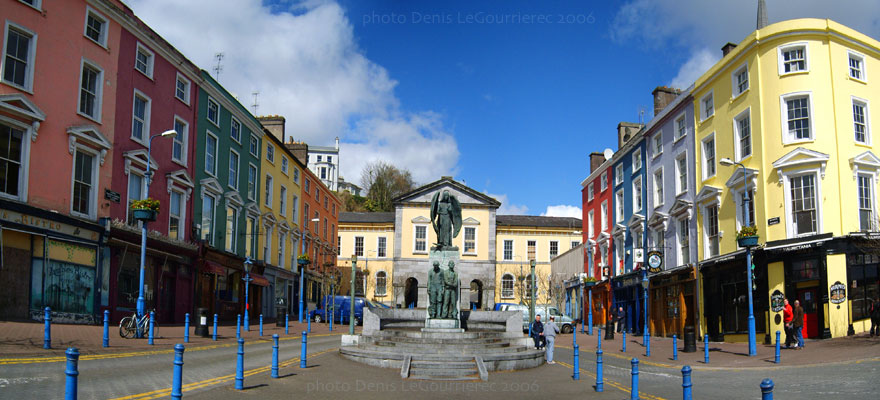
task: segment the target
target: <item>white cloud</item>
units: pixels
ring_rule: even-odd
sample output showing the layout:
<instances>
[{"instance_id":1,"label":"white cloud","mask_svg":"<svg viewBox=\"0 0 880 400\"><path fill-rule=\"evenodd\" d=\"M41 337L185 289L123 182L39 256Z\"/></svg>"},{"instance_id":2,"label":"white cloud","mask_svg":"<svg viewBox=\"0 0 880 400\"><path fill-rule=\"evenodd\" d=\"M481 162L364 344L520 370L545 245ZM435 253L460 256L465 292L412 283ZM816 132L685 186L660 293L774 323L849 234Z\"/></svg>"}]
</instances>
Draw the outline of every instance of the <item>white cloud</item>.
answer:
<instances>
[{"instance_id":1,"label":"white cloud","mask_svg":"<svg viewBox=\"0 0 880 400\"><path fill-rule=\"evenodd\" d=\"M137 15L202 69L213 71L215 52L225 53L219 81L232 93L238 94L242 103L250 109L252 91L259 91L259 115L279 114L287 119L287 136L315 145L331 145L337 135L341 140L341 175L350 181L358 183L362 166L372 159L382 159L398 167L409 169L417 181L423 182L454 173L459 154L455 139L444 125L442 117L430 111L412 113L404 110L394 92L397 82L390 77L386 69L366 58L363 51L358 47L351 23L340 5L332 1L311 0L299 2L287 1L269 7L259 0L241 0L219 4L214 0L129 0Z\"/></svg>"},{"instance_id":2,"label":"white cloud","mask_svg":"<svg viewBox=\"0 0 880 400\"><path fill-rule=\"evenodd\" d=\"M720 53L704 48L693 53L688 61L685 62L679 69L677 74L669 84L672 87L684 89L693 84L699 76L703 74L721 58Z\"/></svg>"},{"instance_id":3,"label":"white cloud","mask_svg":"<svg viewBox=\"0 0 880 400\"><path fill-rule=\"evenodd\" d=\"M540 215L542 216L563 217L582 218L583 214L581 208L576 206L566 205L556 205L554 206L548 206L545 212Z\"/></svg>"},{"instance_id":4,"label":"white cloud","mask_svg":"<svg viewBox=\"0 0 880 400\"><path fill-rule=\"evenodd\" d=\"M508 202L508 196L505 194L491 194L484 191L484 194L493 198L499 201L501 205L496 212L497 215L524 215L528 213L528 207L524 205L520 205L514 204Z\"/></svg>"}]
</instances>

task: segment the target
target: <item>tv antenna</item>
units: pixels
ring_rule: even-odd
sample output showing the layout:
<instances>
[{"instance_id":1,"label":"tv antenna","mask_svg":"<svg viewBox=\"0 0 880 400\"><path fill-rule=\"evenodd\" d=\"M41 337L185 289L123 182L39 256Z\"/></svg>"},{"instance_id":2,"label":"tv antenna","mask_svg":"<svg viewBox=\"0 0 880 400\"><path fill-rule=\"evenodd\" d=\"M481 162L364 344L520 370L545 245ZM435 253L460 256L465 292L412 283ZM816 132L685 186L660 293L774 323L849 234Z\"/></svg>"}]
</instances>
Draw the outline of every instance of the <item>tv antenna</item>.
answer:
<instances>
[{"instance_id":1,"label":"tv antenna","mask_svg":"<svg viewBox=\"0 0 880 400\"><path fill-rule=\"evenodd\" d=\"M253 104L252 105L254 112L253 111L254 116L258 116L258 109L259 105L258 101L258 97L260 93L259 91L253 91L252 94L254 98Z\"/></svg>"},{"instance_id":2,"label":"tv antenna","mask_svg":"<svg viewBox=\"0 0 880 400\"><path fill-rule=\"evenodd\" d=\"M640 125L645 125L645 120L644 122L646 112L645 107L640 105L639 107L638 105L638 121Z\"/></svg>"},{"instance_id":3,"label":"tv antenna","mask_svg":"<svg viewBox=\"0 0 880 400\"><path fill-rule=\"evenodd\" d=\"M214 57L216 60L216 64L213 68L213 69L215 73L215 81L216 79L219 83L219 76L223 69L222 63L222 59L226 56L223 52L217 52L219 53L215 53Z\"/></svg>"}]
</instances>

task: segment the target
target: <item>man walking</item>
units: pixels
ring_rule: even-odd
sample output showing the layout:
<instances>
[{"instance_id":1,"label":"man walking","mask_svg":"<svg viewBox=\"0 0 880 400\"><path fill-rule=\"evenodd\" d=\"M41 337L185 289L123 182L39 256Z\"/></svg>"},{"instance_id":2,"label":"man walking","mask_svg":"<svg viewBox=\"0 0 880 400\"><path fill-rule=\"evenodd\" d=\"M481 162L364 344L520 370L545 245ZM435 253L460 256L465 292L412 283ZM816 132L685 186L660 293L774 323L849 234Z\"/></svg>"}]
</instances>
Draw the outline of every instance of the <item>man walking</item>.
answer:
<instances>
[{"instance_id":1,"label":"man walking","mask_svg":"<svg viewBox=\"0 0 880 400\"><path fill-rule=\"evenodd\" d=\"M543 335L546 341L546 358L548 364L556 364L553 360L554 352L555 338L557 333L559 333L559 329L554 320L554 316L551 315L549 318L549 322L544 326L544 330Z\"/></svg>"},{"instance_id":2,"label":"man walking","mask_svg":"<svg viewBox=\"0 0 880 400\"><path fill-rule=\"evenodd\" d=\"M800 304L799 300L795 300L794 304L795 306L794 308L792 325L797 342L796 349L801 350L804 346L803 335L804 311Z\"/></svg>"},{"instance_id":3,"label":"man walking","mask_svg":"<svg viewBox=\"0 0 880 400\"><path fill-rule=\"evenodd\" d=\"M617 333L621 333L625 330L626 322L626 312L623 307L619 307L618 311L615 317L616 323L617 324L616 331Z\"/></svg>"},{"instance_id":4,"label":"man walking","mask_svg":"<svg viewBox=\"0 0 880 400\"><path fill-rule=\"evenodd\" d=\"M873 300L870 316L871 316L871 324L870 337L876 336L880 336L880 298Z\"/></svg>"},{"instance_id":5,"label":"man walking","mask_svg":"<svg viewBox=\"0 0 880 400\"><path fill-rule=\"evenodd\" d=\"M531 329L531 333L535 344L535 348L539 350L543 348L543 344L542 341L544 332L544 328L541 319L541 315L539 314L535 316L535 321L533 321Z\"/></svg>"},{"instance_id":6,"label":"man walking","mask_svg":"<svg viewBox=\"0 0 880 400\"><path fill-rule=\"evenodd\" d=\"M791 305L789 303L788 299L784 299L783 320L784 324L785 340L785 349L791 348L791 343L795 341L793 335L792 323L793 317L793 313Z\"/></svg>"}]
</instances>

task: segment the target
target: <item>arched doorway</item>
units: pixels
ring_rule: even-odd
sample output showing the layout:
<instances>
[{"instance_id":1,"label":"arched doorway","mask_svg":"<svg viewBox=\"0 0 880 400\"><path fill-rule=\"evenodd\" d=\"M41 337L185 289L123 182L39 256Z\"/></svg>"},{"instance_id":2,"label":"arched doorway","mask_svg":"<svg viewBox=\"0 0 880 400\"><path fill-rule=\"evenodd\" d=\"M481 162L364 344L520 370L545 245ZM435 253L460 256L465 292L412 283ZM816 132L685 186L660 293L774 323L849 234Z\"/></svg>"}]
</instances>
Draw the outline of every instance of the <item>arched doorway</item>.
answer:
<instances>
[{"instance_id":1,"label":"arched doorway","mask_svg":"<svg viewBox=\"0 0 880 400\"><path fill-rule=\"evenodd\" d=\"M415 277L410 277L405 281L404 297L405 301L404 306L406 308L418 308L418 281Z\"/></svg>"},{"instance_id":2,"label":"arched doorway","mask_svg":"<svg viewBox=\"0 0 880 400\"><path fill-rule=\"evenodd\" d=\"M482 300L483 298L483 285L481 281L475 279L470 282L470 308L472 309L481 310L483 306Z\"/></svg>"}]
</instances>

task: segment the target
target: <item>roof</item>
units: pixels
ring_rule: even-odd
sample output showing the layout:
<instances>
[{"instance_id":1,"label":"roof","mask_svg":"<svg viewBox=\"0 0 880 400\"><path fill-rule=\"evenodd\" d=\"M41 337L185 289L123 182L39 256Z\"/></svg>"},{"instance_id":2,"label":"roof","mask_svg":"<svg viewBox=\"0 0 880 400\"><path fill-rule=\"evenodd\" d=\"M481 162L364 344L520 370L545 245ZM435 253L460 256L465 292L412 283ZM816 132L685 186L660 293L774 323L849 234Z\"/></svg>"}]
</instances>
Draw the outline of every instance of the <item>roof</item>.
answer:
<instances>
[{"instance_id":1,"label":"roof","mask_svg":"<svg viewBox=\"0 0 880 400\"><path fill-rule=\"evenodd\" d=\"M478 192L471 188L466 186L450 177L445 176L438 180L415 189L412 191L401 195L393 199L395 205L405 202L409 199L416 198L423 194L440 188L447 185L452 187L464 194L491 206L500 207L501 203L497 200L483 193Z\"/></svg>"},{"instance_id":2,"label":"roof","mask_svg":"<svg viewBox=\"0 0 880 400\"><path fill-rule=\"evenodd\" d=\"M577 218L567 217L533 216L525 215L496 215L496 224L499 226L515 226L538 227L561 228L570 228L578 230L582 227L582 220Z\"/></svg>"},{"instance_id":3,"label":"roof","mask_svg":"<svg viewBox=\"0 0 880 400\"><path fill-rule=\"evenodd\" d=\"M339 223L394 223L395 216L395 212L339 212Z\"/></svg>"}]
</instances>

